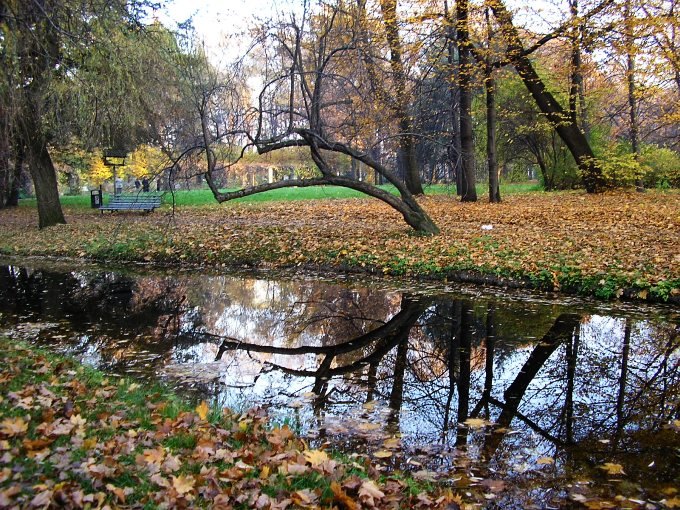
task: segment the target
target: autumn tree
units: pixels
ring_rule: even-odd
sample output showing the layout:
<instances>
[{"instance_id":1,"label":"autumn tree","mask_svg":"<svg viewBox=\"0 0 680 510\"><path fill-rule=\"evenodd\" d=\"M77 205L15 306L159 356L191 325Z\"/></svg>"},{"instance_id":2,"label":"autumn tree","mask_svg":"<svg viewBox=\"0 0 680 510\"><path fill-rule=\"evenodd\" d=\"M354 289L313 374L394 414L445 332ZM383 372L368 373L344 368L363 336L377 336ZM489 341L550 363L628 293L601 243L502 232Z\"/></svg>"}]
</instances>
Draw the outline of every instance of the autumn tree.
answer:
<instances>
[{"instance_id":1,"label":"autumn tree","mask_svg":"<svg viewBox=\"0 0 680 510\"><path fill-rule=\"evenodd\" d=\"M588 140L580 127L549 90L537 72L529 57L531 50L526 48L514 23L513 18L503 2L499 0L491 0L489 5L499 25L499 29L505 38L507 58L517 72L539 108L552 125L566 145L574 158L581 172L583 183L587 191L591 193L601 191L605 184L601 167Z\"/></svg>"},{"instance_id":2,"label":"autumn tree","mask_svg":"<svg viewBox=\"0 0 680 510\"><path fill-rule=\"evenodd\" d=\"M398 176L397 162L382 162L374 158L372 148L361 145L366 135L366 127L374 124L376 120L361 114L369 105L371 98L370 81L362 79L368 72L363 66L361 38L363 33L356 14L339 2L333 5L323 4L298 16L291 15L290 20L274 22L264 27L259 42L260 50L269 56L256 106L244 115L239 90L241 81L236 70L229 75L195 75L196 110L201 122L201 141L192 149L202 151L207 161L206 179L218 203L265 191L287 187L335 185L351 188L381 200L400 212L408 224L418 231L430 234L439 232L437 227ZM216 170L236 164L252 147L262 154L295 147L305 147L318 172L315 176L301 177L253 186L234 191L221 191L214 178ZM335 154L366 166L395 187L398 195L352 177L340 175L334 163ZM231 160L219 159L216 148L221 142L234 146L241 140L245 141L243 149ZM376 146L386 141L378 138L371 145Z\"/></svg>"},{"instance_id":3,"label":"autumn tree","mask_svg":"<svg viewBox=\"0 0 680 510\"><path fill-rule=\"evenodd\" d=\"M469 17L469 4L467 0L457 0L456 5L456 37L459 54L459 76L458 83L459 87L460 115L461 159L461 165L463 180L463 186L461 200L465 202L473 202L477 200L475 176L474 145L474 132L472 119L473 71L474 65L471 47L473 43L470 36Z\"/></svg>"}]
</instances>

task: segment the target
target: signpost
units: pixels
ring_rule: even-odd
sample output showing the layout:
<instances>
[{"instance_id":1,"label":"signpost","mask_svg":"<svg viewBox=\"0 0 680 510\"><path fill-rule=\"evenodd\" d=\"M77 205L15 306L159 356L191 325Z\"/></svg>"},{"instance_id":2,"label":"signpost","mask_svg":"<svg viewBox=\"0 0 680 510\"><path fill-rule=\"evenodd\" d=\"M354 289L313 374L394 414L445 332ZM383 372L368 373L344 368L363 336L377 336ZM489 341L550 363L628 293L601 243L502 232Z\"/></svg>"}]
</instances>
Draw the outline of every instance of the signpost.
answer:
<instances>
[{"instance_id":1,"label":"signpost","mask_svg":"<svg viewBox=\"0 0 680 510\"><path fill-rule=\"evenodd\" d=\"M114 187L114 196L118 195L122 193L122 181L117 176L117 167L125 165L125 160L127 156L127 151L120 149L109 149L104 151L103 158L104 165L112 167Z\"/></svg>"}]
</instances>

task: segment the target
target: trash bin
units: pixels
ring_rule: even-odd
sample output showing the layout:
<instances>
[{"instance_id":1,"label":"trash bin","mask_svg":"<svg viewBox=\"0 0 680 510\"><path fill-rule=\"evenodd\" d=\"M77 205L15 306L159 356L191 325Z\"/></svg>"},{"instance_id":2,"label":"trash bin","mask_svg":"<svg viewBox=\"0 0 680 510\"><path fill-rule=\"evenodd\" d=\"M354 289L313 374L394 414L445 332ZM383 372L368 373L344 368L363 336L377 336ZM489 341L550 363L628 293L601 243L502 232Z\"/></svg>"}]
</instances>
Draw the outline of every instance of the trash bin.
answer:
<instances>
[{"instance_id":1,"label":"trash bin","mask_svg":"<svg viewBox=\"0 0 680 510\"><path fill-rule=\"evenodd\" d=\"M97 189L95 190L91 190L91 208L100 208L102 205L102 193L101 189Z\"/></svg>"}]
</instances>

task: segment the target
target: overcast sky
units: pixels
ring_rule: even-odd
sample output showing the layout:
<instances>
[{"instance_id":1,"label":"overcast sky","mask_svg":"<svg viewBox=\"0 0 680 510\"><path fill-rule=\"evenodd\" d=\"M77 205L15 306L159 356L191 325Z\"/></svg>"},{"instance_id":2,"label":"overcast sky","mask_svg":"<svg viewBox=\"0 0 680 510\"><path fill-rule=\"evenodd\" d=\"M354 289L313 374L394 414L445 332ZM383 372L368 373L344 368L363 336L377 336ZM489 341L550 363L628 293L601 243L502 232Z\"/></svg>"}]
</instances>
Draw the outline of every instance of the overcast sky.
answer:
<instances>
[{"instance_id":1,"label":"overcast sky","mask_svg":"<svg viewBox=\"0 0 680 510\"><path fill-rule=\"evenodd\" d=\"M212 50L216 55L226 52L227 58L240 54L242 49L235 47L224 48L225 35L235 34L246 29L257 17L266 18L278 11L290 9L290 5L302 5L303 0L169 0L165 10L156 14L166 26L172 26L172 22L180 22L192 17L198 35L204 42L208 50ZM521 0L507 0L506 4L510 8L518 8L524 12L516 18L519 23L526 23L529 17L534 29L542 26L547 30L546 18L555 18L555 13L564 12L565 7L556 8L551 2L565 3L561 0L535 0L528 2Z\"/></svg>"}]
</instances>

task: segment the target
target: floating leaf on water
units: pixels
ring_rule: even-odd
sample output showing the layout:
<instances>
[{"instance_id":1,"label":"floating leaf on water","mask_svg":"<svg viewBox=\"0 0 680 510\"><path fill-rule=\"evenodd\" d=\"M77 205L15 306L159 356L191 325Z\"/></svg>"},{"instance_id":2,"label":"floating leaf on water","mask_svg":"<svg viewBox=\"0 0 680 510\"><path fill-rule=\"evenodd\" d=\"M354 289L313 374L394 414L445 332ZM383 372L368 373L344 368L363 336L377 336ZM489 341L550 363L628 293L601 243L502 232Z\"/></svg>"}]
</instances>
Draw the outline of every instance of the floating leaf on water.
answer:
<instances>
[{"instance_id":1,"label":"floating leaf on water","mask_svg":"<svg viewBox=\"0 0 680 510\"><path fill-rule=\"evenodd\" d=\"M598 467L605 471L610 475L623 475L627 474L623 471L623 466L619 464L613 463L606 463Z\"/></svg>"},{"instance_id":2,"label":"floating leaf on water","mask_svg":"<svg viewBox=\"0 0 680 510\"><path fill-rule=\"evenodd\" d=\"M391 449L395 449L400 447L401 445L401 440L398 438L388 438L390 439L386 439L383 443L384 448Z\"/></svg>"},{"instance_id":3,"label":"floating leaf on water","mask_svg":"<svg viewBox=\"0 0 680 510\"><path fill-rule=\"evenodd\" d=\"M423 481L428 481L432 482L436 481L438 475L435 472L426 470L421 470L413 473L413 477L416 479Z\"/></svg>"},{"instance_id":4,"label":"floating leaf on water","mask_svg":"<svg viewBox=\"0 0 680 510\"><path fill-rule=\"evenodd\" d=\"M479 418L470 418L463 422L463 424L470 428L474 430L483 428L491 424L490 422Z\"/></svg>"},{"instance_id":5,"label":"floating leaf on water","mask_svg":"<svg viewBox=\"0 0 680 510\"><path fill-rule=\"evenodd\" d=\"M373 453L373 456L380 459L390 458L393 455L391 451L385 450L380 450Z\"/></svg>"},{"instance_id":6,"label":"floating leaf on water","mask_svg":"<svg viewBox=\"0 0 680 510\"><path fill-rule=\"evenodd\" d=\"M368 411L372 411L375 409L376 403L375 401L370 401L365 403L361 406L366 410Z\"/></svg>"},{"instance_id":7,"label":"floating leaf on water","mask_svg":"<svg viewBox=\"0 0 680 510\"><path fill-rule=\"evenodd\" d=\"M381 428L381 425L379 424L367 422L363 422L358 425L357 429L364 431L373 431L377 430Z\"/></svg>"}]
</instances>

